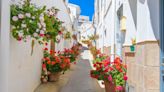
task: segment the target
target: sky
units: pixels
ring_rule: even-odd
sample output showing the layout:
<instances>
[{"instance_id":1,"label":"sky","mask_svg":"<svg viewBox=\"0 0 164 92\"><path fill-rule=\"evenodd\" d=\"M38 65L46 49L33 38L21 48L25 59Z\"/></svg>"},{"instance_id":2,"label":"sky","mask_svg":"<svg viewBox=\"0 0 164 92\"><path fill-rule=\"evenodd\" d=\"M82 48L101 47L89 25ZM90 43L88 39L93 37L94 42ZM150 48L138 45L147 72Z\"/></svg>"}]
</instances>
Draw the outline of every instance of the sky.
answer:
<instances>
[{"instance_id":1,"label":"sky","mask_svg":"<svg viewBox=\"0 0 164 92\"><path fill-rule=\"evenodd\" d=\"M69 3L72 3L80 6L81 10L81 15L85 15L90 17L90 20L92 20L92 18L94 11L94 0L69 0Z\"/></svg>"}]
</instances>

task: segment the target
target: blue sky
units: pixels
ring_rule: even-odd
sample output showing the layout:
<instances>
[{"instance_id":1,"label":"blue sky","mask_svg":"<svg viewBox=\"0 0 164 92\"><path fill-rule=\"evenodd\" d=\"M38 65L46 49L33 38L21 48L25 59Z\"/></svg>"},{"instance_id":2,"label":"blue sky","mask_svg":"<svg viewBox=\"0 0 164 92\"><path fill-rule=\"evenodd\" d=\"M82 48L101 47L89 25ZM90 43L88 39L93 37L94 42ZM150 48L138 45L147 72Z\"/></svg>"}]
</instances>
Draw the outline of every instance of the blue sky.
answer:
<instances>
[{"instance_id":1,"label":"blue sky","mask_svg":"<svg viewBox=\"0 0 164 92\"><path fill-rule=\"evenodd\" d=\"M92 18L94 11L94 0L69 0L70 3L76 4L80 6L81 10L81 15L85 15L90 17L90 20L92 20Z\"/></svg>"}]
</instances>

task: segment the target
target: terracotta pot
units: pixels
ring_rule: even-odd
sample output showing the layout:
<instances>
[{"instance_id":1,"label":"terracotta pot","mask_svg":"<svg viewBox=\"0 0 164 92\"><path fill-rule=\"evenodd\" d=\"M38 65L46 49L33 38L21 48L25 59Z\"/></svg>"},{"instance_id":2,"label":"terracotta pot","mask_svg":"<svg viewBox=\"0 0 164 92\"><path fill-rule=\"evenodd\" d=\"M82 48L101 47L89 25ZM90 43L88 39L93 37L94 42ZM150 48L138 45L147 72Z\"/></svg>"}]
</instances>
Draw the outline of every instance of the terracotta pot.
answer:
<instances>
[{"instance_id":1,"label":"terracotta pot","mask_svg":"<svg viewBox=\"0 0 164 92\"><path fill-rule=\"evenodd\" d=\"M114 86L116 85L107 81L104 81L105 88L106 92L116 92L115 89L116 86Z\"/></svg>"},{"instance_id":2,"label":"terracotta pot","mask_svg":"<svg viewBox=\"0 0 164 92\"><path fill-rule=\"evenodd\" d=\"M49 82L55 82L59 80L61 73L60 72L58 73L51 73L49 76Z\"/></svg>"},{"instance_id":3,"label":"terracotta pot","mask_svg":"<svg viewBox=\"0 0 164 92\"><path fill-rule=\"evenodd\" d=\"M115 89L116 85L107 81L104 81L105 88L106 92L116 92ZM125 92L125 88L124 87L122 91L119 91L120 92ZM117 91L117 92L118 92L118 91Z\"/></svg>"}]
</instances>

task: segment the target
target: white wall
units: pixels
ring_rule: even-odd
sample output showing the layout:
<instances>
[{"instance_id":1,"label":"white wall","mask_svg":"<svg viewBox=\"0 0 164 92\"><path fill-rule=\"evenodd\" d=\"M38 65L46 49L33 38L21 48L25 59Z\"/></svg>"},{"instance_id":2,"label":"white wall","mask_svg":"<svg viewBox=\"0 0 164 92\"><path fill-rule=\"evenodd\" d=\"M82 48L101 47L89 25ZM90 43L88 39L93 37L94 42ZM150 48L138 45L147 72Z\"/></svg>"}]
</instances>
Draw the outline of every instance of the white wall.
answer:
<instances>
[{"instance_id":1,"label":"white wall","mask_svg":"<svg viewBox=\"0 0 164 92\"><path fill-rule=\"evenodd\" d=\"M19 42L14 39L11 36L10 43L10 60L11 60L9 64L9 88L8 86L9 92L33 92L36 87L40 84L41 68L41 60L43 57L43 47L37 44L37 42L34 43L36 43L34 47L34 52L32 56L31 55L31 41L25 43L23 42Z\"/></svg>"},{"instance_id":2,"label":"white wall","mask_svg":"<svg viewBox=\"0 0 164 92\"><path fill-rule=\"evenodd\" d=\"M0 74L1 72L0 81L0 92L33 92L36 87L40 84L41 66L41 60L43 56L43 47L41 46L36 42L34 48L34 52L32 56L31 55L31 40L25 43L23 42L19 42L17 41L13 38L12 37L10 33L10 0L1 0L2 5L0 7L2 8L0 13L1 18L0 25L1 23L0 34L0 62ZM55 6L61 10L58 15L61 20L65 21L65 25L70 28L71 22L71 21L67 13L67 10L63 1L59 0L48 0L50 1L44 0L33 0L31 1L37 4L35 5L46 5L49 9L51 6ZM11 0L13 4L14 3L15 3L19 1L20 0Z\"/></svg>"},{"instance_id":3,"label":"white wall","mask_svg":"<svg viewBox=\"0 0 164 92\"><path fill-rule=\"evenodd\" d=\"M0 3L1 1L0 10L1 8L0 12L1 11L0 15L1 13L0 18L1 16L0 25L0 92L8 92L8 83L9 85L8 79L9 75L8 77L9 72L8 74L9 68L8 70L10 59L10 38L9 34L10 30L9 32L10 26L9 28L10 13L9 0L1 0Z\"/></svg>"},{"instance_id":4,"label":"white wall","mask_svg":"<svg viewBox=\"0 0 164 92\"><path fill-rule=\"evenodd\" d=\"M159 38L159 0L145 0L145 2L138 1L138 6L137 11L138 9L137 22L137 42L139 42L147 40L158 40Z\"/></svg>"},{"instance_id":5,"label":"white wall","mask_svg":"<svg viewBox=\"0 0 164 92\"><path fill-rule=\"evenodd\" d=\"M127 45L131 45L131 39L132 39L136 38L137 26L135 28L135 24L132 14L128 0L124 3L123 11L123 15L126 16L127 20L126 21L126 26L125 39L124 46Z\"/></svg>"}]
</instances>

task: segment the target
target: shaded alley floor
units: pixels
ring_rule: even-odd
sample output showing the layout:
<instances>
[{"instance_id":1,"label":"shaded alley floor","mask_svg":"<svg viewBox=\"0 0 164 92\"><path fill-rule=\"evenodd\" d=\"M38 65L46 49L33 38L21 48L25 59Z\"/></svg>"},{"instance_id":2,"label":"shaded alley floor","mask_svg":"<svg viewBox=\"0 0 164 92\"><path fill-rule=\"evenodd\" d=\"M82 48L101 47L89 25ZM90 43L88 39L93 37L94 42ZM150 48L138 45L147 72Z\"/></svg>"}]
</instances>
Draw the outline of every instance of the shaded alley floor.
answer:
<instances>
[{"instance_id":1,"label":"shaded alley floor","mask_svg":"<svg viewBox=\"0 0 164 92\"><path fill-rule=\"evenodd\" d=\"M37 88L35 92L104 92L104 89L101 88L98 83L97 80L91 78L90 75L90 70L91 68L89 60L90 56L87 49L85 47L84 50L81 55L76 65L73 65L70 71L68 71L64 76L63 74L58 82L43 84Z\"/></svg>"}]
</instances>

